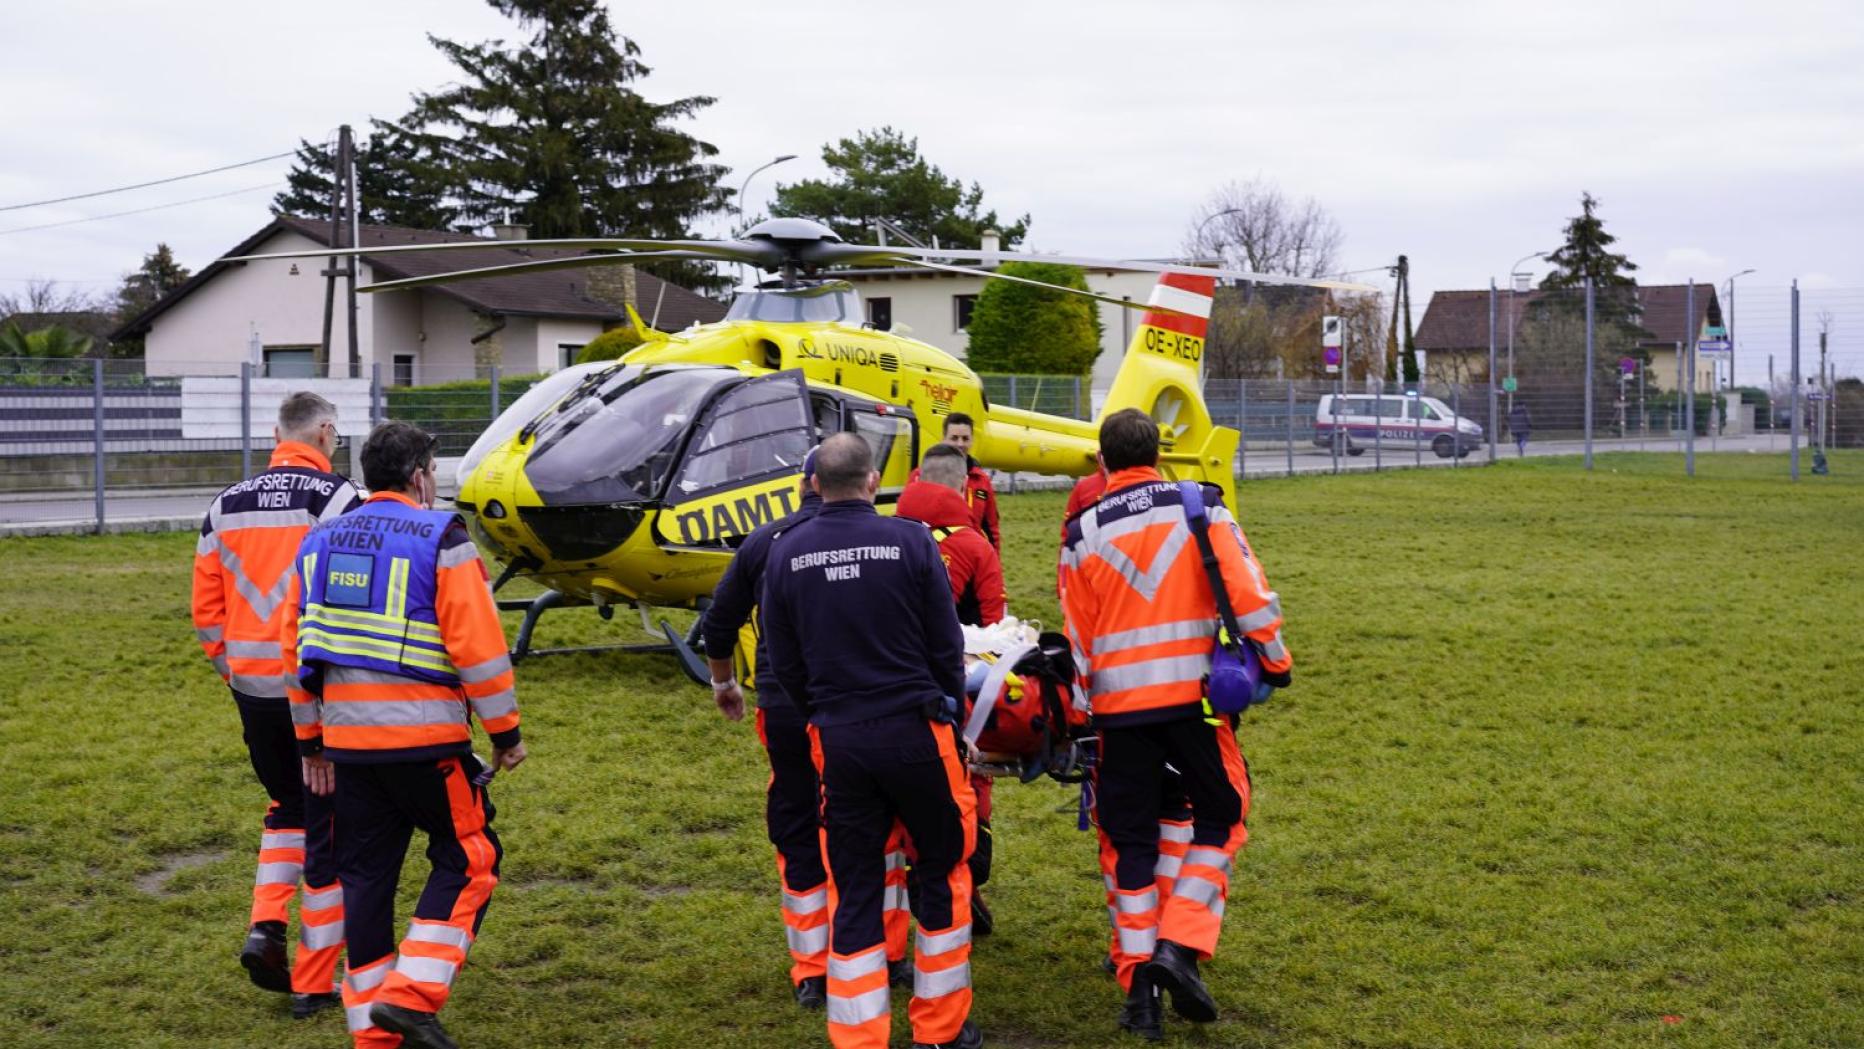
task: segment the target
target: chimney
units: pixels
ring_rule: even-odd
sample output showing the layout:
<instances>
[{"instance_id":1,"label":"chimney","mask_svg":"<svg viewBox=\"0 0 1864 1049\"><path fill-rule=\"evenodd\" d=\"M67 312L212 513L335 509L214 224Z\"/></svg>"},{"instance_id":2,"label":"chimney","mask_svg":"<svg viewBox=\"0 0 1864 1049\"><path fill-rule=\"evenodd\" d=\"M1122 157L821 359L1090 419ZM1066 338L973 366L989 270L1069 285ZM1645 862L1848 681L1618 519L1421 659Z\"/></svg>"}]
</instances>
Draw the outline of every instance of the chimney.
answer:
<instances>
[{"instance_id":1,"label":"chimney","mask_svg":"<svg viewBox=\"0 0 1864 1049\"><path fill-rule=\"evenodd\" d=\"M501 241L519 241L528 239L528 226L507 221L490 225L494 239Z\"/></svg>"},{"instance_id":2,"label":"chimney","mask_svg":"<svg viewBox=\"0 0 1864 1049\"><path fill-rule=\"evenodd\" d=\"M999 252L1001 233L996 229L987 229L981 233L981 250L987 253Z\"/></svg>"}]
</instances>

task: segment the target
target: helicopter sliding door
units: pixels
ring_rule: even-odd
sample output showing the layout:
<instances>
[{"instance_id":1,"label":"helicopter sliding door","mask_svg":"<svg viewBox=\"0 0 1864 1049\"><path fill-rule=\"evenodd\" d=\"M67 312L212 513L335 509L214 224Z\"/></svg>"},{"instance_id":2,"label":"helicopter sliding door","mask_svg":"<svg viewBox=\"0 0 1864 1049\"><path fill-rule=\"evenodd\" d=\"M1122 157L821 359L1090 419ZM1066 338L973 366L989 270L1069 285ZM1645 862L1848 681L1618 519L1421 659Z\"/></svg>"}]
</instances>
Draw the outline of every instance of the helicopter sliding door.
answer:
<instances>
[{"instance_id":1,"label":"helicopter sliding door","mask_svg":"<svg viewBox=\"0 0 1864 1049\"><path fill-rule=\"evenodd\" d=\"M730 549L759 524L785 516L799 505L796 477L815 436L801 372L795 370L764 375L731 387L701 411L665 496L666 509L655 519L656 536L667 545L713 549Z\"/></svg>"}]
</instances>

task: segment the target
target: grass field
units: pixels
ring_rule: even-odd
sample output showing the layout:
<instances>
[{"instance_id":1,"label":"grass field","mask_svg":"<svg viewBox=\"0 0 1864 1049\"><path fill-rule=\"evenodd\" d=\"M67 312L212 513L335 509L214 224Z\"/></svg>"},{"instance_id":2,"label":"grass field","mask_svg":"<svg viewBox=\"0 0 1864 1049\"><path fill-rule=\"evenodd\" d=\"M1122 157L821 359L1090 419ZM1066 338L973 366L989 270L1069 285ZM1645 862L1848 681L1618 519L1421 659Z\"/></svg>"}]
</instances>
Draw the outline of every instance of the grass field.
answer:
<instances>
[{"instance_id":1,"label":"grass field","mask_svg":"<svg viewBox=\"0 0 1864 1049\"><path fill-rule=\"evenodd\" d=\"M1206 970L1226 1018L1206 1030L1170 1023L1167 1041L1198 1046L1864 1046L1864 457L1835 456L1835 476L1787 484L1779 457L1705 457L1693 483L1673 456L1612 456L1589 476L1568 460L1537 460L1473 470L1252 481L1242 490L1242 518L1284 600L1298 684L1249 716L1241 734L1256 786L1250 845L1238 862L1221 954ZM308 1048L344 1044L340 1015L295 1024L237 968L261 795L246 765L233 706L195 647L186 611L191 536L0 540L0 1045ZM727 724L664 657L585 655L528 662L519 677L531 762L493 787L508 859L484 932L445 1019L468 1047L826 1045L819 1019L791 1005L760 797L766 769L749 724ZM1091 835L1075 831L1069 793L1048 783L998 789L997 934L976 947L976 1017L996 1047L1111 1046L1118 992L1098 967L1107 931ZM1006 498L1012 611L1054 622L1053 553L1060 495ZM544 642L594 640L637 629L573 611L545 619ZM908 1041L899 997L894 1044Z\"/></svg>"}]
</instances>

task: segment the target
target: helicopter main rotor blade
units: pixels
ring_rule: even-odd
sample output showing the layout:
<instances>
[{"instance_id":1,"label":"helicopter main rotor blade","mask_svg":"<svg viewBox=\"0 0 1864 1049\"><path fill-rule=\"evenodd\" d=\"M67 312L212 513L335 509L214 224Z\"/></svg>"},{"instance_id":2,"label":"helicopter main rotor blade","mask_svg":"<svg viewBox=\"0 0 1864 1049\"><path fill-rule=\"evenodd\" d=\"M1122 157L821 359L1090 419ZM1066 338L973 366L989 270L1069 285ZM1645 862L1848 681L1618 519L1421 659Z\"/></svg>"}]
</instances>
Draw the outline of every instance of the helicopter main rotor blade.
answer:
<instances>
[{"instance_id":1,"label":"helicopter main rotor blade","mask_svg":"<svg viewBox=\"0 0 1864 1049\"><path fill-rule=\"evenodd\" d=\"M1166 313L1203 320L1201 316L1162 305L1139 302L1129 299L1116 298L1102 294L993 271L930 262L918 259L902 258L898 260L906 265L1013 282L1050 290L1086 297L1099 302L1137 311Z\"/></svg>"},{"instance_id":2,"label":"helicopter main rotor blade","mask_svg":"<svg viewBox=\"0 0 1864 1049\"><path fill-rule=\"evenodd\" d=\"M584 255L454 271L438 274L382 281L358 287L358 292L371 293L411 289L478 279L599 266L628 264L645 260L688 260L711 261L713 257L702 253L687 251L658 251L654 252L625 252L597 255Z\"/></svg>"},{"instance_id":3,"label":"helicopter main rotor blade","mask_svg":"<svg viewBox=\"0 0 1864 1049\"><path fill-rule=\"evenodd\" d=\"M899 258L970 260L988 262L1021 261L1057 263L1092 269L1104 269L1211 276L1262 283L1313 287L1342 291L1370 292L1379 290L1376 286L1354 282L1304 278L1234 269L1131 260L1113 260L1097 258L1002 251L989 252L970 249L922 249L907 247L867 249L887 252Z\"/></svg>"},{"instance_id":4,"label":"helicopter main rotor blade","mask_svg":"<svg viewBox=\"0 0 1864 1049\"><path fill-rule=\"evenodd\" d=\"M224 257L220 261L237 262L425 252L508 249L656 251L673 250L701 252L706 260L748 263L768 269L781 265L784 253L773 245L746 241L666 240L619 238L560 238L516 241L477 240L416 244L370 245Z\"/></svg>"}]
</instances>

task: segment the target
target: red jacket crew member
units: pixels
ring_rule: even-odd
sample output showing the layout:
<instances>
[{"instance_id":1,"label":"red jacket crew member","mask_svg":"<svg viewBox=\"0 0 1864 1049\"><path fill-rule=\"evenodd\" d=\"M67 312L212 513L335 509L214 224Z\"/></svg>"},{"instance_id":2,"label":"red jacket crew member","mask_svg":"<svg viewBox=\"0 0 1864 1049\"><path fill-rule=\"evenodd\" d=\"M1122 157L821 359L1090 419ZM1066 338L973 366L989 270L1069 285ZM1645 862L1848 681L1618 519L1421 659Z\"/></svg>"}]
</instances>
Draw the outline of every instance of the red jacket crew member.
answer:
<instances>
[{"instance_id":1,"label":"red jacket crew member","mask_svg":"<svg viewBox=\"0 0 1864 1049\"><path fill-rule=\"evenodd\" d=\"M983 1036L970 1021L970 873L966 863L975 841L974 803L952 723L963 686L962 635L936 544L921 524L877 515L873 503L880 483L869 444L856 434L831 435L817 450L814 485L824 504L814 517L780 535L770 552L761 604L771 666L786 695L808 714L822 786L826 857L832 878L827 996L828 1033L836 1049L883 1049L888 1043L891 1016L882 906L887 845L895 818L903 823L916 849L920 892L910 1015L916 1047L981 1047Z\"/></svg>"},{"instance_id":2,"label":"red jacket crew member","mask_svg":"<svg viewBox=\"0 0 1864 1049\"><path fill-rule=\"evenodd\" d=\"M1119 1025L1151 1039L1160 1036L1158 990L1169 992L1176 1012L1198 1023L1216 1019L1216 1006L1198 973L1198 960L1210 957L1217 945L1234 854L1245 842L1250 783L1231 719L1211 716L1204 691L1220 616L1176 486L1158 474L1159 428L1145 413L1128 408L1108 416L1100 430L1100 459L1109 472L1108 493L1070 525L1062 563L1062 603L1079 683L1091 702L1101 744L1096 790L1103 873L1113 880L1116 916L1113 958L1127 997ZM1209 531L1232 608L1261 658L1266 681L1287 685L1293 662L1280 636L1281 610L1245 538L1225 508L1209 507ZM1173 880L1163 877L1159 820L1162 794L1181 788L1192 808L1191 836ZM1175 786L1168 781L1167 765L1179 773Z\"/></svg>"},{"instance_id":3,"label":"red jacket crew member","mask_svg":"<svg viewBox=\"0 0 1864 1049\"><path fill-rule=\"evenodd\" d=\"M962 495L967 483L967 458L952 444L937 444L928 450L915 479L902 492L895 511L898 517L919 521L931 529L949 577L953 598L961 624L987 627L1003 619L1006 603L1001 562L996 551L975 528L969 527L970 517ZM969 779L977 800L977 840L969 864L972 875L972 918L975 935L987 935L994 929L994 918L980 891L989 879L994 851L994 836L991 825L992 778L974 773Z\"/></svg>"},{"instance_id":4,"label":"red jacket crew member","mask_svg":"<svg viewBox=\"0 0 1864 1049\"><path fill-rule=\"evenodd\" d=\"M194 562L191 612L198 638L235 698L251 763L271 801L264 819L248 933L240 959L256 985L271 991L293 992L292 1015L303 1018L338 1001L331 988L344 940L342 896L334 864L329 802L304 790L287 699L287 683L281 643L288 579L300 541L315 523L335 519L356 503L357 493L350 481L331 472L330 456L338 444L335 407L324 398L308 391L290 394L280 406L274 453L266 470L219 493L203 521ZM287 967L285 936L289 904L302 883L300 944L295 967Z\"/></svg>"},{"instance_id":5,"label":"red jacket crew member","mask_svg":"<svg viewBox=\"0 0 1864 1049\"><path fill-rule=\"evenodd\" d=\"M965 455L967 474L961 493L969 512L971 525L979 531L995 550L1001 551L1001 534L996 494L989 474L968 454L973 443L974 425L972 418L967 413L953 412L946 416L943 423L943 443L952 446ZM908 480L917 481L921 475L916 468Z\"/></svg>"},{"instance_id":6,"label":"red jacket crew member","mask_svg":"<svg viewBox=\"0 0 1864 1049\"><path fill-rule=\"evenodd\" d=\"M435 510L434 438L402 422L377 427L360 452L365 481L374 494L359 508L310 532L299 550L288 606L286 664L292 675L291 704L307 782L316 794L335 794L337 863L348 911L349 965L341 993L356 1046L456 1047L436 1019L482 923L502 855L485 786L496 770L513 768L524 760L511 666L484 566L463 524L452 514ZM432 868L398 951L393 937L395 892L410 838L416 828L425 834ZM486 767L471 752L470 721L475 714L492 737L493 764Z\"/></svg>"},{"instance_id":7,"label":"red jacket crew member","mask_svg":"<svg viewBox=\"0 0 1864 1049\"><path fill-rule=\"evenodd\" d=\"M766 793L767 836L776 849L786 938L791 959L790 977L799 1006L809 1010L825 1006L829 942L828 905L830 890L822 851L819 782L804 714L787 697L772 672L762 630L758 630L754 657L757 695L756 727L772 770ZM713 601L702 616L701 627L716 701L728 720L741 719L745 697L735 677L733 655L742 628L753 620L772 542L783 532L814 516L822 502L810 486L814 470L814 450L804 459L800 507L788 516L755 528L739 546L714 592ZM885 914L891 980L897 984L910 980L910 966L903 957L910 924L906 856L900 841L888 845Z\"/></svg>"}]
</instances>

